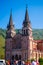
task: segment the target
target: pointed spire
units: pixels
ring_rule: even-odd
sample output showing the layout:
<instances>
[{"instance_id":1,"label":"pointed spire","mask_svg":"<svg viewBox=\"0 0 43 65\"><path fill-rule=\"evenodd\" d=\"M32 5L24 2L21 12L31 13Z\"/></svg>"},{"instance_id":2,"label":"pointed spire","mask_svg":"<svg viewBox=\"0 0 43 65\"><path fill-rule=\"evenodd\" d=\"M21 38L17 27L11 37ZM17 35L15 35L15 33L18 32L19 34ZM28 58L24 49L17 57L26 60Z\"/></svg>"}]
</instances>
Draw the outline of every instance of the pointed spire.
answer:
<instances>
[{"instance_id":1,"label":"pointed spire","mask_svg":"<svg viewBox=\"0 0 43 65\"><path fill-rule=\"evenodd\" d=\"M9 24L7 26L8 29L12 28L12 25L14 28L12 17L12 8L10 14Z\"/></svg>"},{"instance_id":2,"label":"pointed spire","mask_svg":"<svg viewBox=\"0 0 43 65\"><path fill-rule=\"evenodd\" d=\"M9 25L12 26L13 26L12 15L12 10L11 8L10 16Z\"/></svg>"},{"instance_id":3,"label":"pointed spire","mask_svg":"<svg viewBox=\"0 0 43 65\"><path fill-rule=\"evenodd\" d=\"M23 22L23 26L26 27L27 27L28 24L30 24L30 22L28 14L28 8L26 4L26 9L25 18Z\"/></svg>"},{"instance_id":4,"label":"pointed spire","mask_svg":"<svg viewBox=\"0 0 43 65\"><path fill-rule=\"evenodd\" d=\"M28 11L28 6L26 4L26 8L25 19L27 22L29 20Z\"/></svg>"}]
</instances>

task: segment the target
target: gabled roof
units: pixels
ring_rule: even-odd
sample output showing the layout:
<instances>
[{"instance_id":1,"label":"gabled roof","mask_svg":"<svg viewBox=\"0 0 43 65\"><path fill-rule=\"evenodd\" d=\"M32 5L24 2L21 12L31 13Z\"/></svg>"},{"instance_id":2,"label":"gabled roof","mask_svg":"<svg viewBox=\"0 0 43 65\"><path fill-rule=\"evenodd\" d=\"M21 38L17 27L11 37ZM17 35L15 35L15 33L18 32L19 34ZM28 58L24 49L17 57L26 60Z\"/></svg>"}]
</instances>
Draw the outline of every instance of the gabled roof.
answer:
<instances>
[{"instance_id":1,"label":"gabled roof","mask_svg":"<svg viewBox=\"0 0 43 65\"><path fill-rule=\"evenodd\" d=\"M33 40L38 43L43 43L43 40Z\"/></svg>"}]
</instances>

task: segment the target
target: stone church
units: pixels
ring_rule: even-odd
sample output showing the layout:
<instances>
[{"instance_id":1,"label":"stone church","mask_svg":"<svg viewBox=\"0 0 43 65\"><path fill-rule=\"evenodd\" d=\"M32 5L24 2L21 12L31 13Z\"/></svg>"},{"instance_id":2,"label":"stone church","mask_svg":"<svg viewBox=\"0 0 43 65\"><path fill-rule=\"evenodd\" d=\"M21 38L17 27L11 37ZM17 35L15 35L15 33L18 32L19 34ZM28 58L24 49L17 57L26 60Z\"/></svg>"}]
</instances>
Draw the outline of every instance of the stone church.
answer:
<instances>
[{"instance_id":1,"label":"stone church","mask_svg":"<svg viewBox=\"0 0 43 65\"><path fill-rule=\"evenodd\" d=\"M22 30L17 33L16 32L14 28L14 26L12 18L12 12L10 13L10 17L9 22L7 26L6 38L5 43L5 59L7 60L11 60L12 58L13 56L14 58L15 59L20 59L21 57L21 60L29 60L33 58L37 59L42 56L39 54L41 54L39 50L37 50L37 41L33 40L32 31L31 23L29 19L28 10L26 7L25 17L23 21L23 23Z\"/></svg>"}]
</instances>

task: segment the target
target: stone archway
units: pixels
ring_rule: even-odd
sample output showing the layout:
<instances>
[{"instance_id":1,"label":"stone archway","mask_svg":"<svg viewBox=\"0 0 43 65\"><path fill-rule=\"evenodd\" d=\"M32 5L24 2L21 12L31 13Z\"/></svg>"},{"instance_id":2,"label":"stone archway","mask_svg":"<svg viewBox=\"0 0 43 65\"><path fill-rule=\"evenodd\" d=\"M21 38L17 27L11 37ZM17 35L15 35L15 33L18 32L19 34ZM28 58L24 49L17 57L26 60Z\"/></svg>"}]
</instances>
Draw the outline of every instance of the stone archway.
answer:
<instances>
[{"instance_id":1,"label":"stone archway","mask_svg":"<svg viewBox=\"0 0 43 65\"><path fill-rule=\"evenodd\" d=\"M20 59L18 58L18 54L15 55L15 60L16 60Z\"/></svg>"},{"instance_id":2,"label":"stone archway","mask_svg":"<svg viewBox=\"0 0 43 65\"><path fill-rule=\"evenodd\" d=\"M21 55L19 55L19 60L21 60Z\"/></svg>"},{"instance_id":3,"label":"stone archway","mask_svg":"<svg viewBox=\"0 0 43 65\"><path fill-rule=\"evenodd\" d=\"M21 60L21 55L16 54L15 56L15 60Z\"/></svg>"},{"instance_id":4,"label":"stone archway","mask_svg":"<svg viewBox=\"0 0 43 65\"><path fill-rule=\"evenodd\" d=\"M11 59L14 60L14 54Z\"/></svg>"}]
</instances>

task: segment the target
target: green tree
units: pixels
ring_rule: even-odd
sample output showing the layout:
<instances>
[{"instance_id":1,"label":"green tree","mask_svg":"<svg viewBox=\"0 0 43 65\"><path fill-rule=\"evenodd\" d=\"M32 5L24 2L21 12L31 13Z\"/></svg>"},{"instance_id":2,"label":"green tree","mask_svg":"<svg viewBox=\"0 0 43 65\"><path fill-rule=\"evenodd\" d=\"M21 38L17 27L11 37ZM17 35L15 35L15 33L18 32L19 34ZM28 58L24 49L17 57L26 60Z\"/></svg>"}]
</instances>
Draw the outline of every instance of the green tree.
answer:
<instances>
[{"instance_id":1,"label":"green tree","mask_svg":"<svg viewBox=\"0 0 43 65\"><path fill-rule=\"evenodd\" d=\"M43 65L43 58L39 58L39 61L40 65Z\"/></svg>"}]
</instances>

